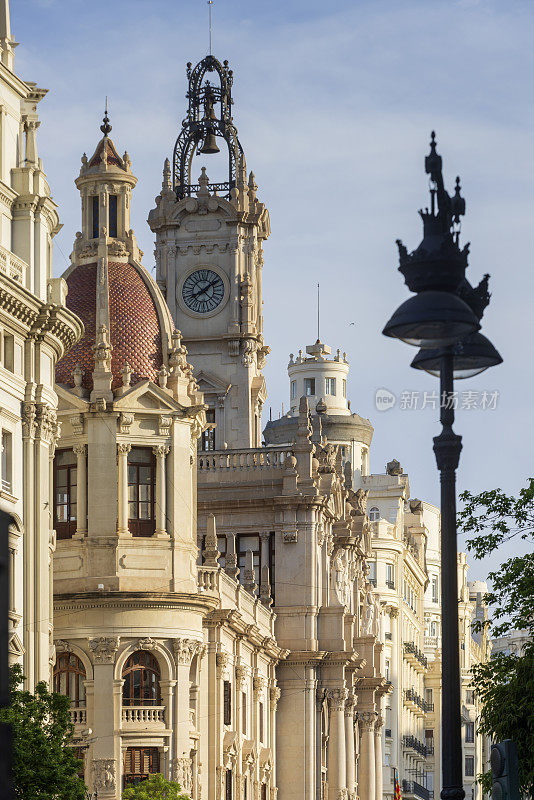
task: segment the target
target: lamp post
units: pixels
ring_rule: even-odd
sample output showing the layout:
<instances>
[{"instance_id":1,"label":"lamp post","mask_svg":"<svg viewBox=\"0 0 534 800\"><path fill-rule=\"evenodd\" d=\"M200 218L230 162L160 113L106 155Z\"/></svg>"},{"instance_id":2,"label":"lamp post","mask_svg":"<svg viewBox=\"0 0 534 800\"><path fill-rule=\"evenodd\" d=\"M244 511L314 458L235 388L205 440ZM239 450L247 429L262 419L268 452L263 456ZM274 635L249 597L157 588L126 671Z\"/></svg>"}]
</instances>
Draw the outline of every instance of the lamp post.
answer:
<instances>
[{"instance_id":1,"label":"lamp post","mask_svg":"<svg viewBox=\"0 0 534 800\"><path fill-rule=\"evenodd\" d=\"M417 249L410 254L399 240L400 271L404 276L407 287L415 294L399 307L384 328L384 335L421 347L411 366L440 377L440 421L443 429L434 439L434 449L441 482L441 591L442 627L442 800L463 800L460 686L458 612L456 506L456 472L462 447L461 437L454 433L454 378L470 377L503 360L486 337L479 333L482 314L490 299L487 274L475 289L465 278L469 244L461 250L459 244L459 218L465 214L465 200L461 197L459 177L452 198L445 190L442 173L442 160L436 151L435 135L432 131L429 155L425 158L425 170L430 176L431 207L420 212L424 230L423 240Z\"/></svg>"}]
</instances>

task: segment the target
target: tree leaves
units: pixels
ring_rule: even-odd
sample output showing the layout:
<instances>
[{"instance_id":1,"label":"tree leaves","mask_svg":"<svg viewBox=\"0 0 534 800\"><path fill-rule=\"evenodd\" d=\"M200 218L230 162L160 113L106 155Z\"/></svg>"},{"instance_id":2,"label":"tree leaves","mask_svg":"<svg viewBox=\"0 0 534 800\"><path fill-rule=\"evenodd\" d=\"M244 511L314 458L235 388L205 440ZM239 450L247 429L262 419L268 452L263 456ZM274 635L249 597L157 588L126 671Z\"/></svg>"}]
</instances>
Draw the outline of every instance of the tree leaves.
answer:
<instances>
[{"instance_id":1,"label":"tree leaves","mask_svg":"<svg viewBox=\"0 0 534 800\"><path fill-rule=\"evenodd\" d=\"M511 557L487 575L493 587L484 597L491 609L491 616L487 621L475 620L472 630L479 631L485 626L493 637L499 637L516 630L525 630L529 635L529 640L521 653L498 653L487 662L476 665L473 669L473 686L481 702L482 708L478 726L479 732L498 741L509 738L516 743L519 758L520 784L524 792L529 793L534 783L534 613L534 552L529 552L524 555ZM467 548L480 560L498 550L499 546L514 539L534 543L534 479L530 479L527 486L520 490L518 497L509 496L497 489L474 495L467 491L460 496L465 505L458 517L458 528L468 536ZM491 791L491 773L477 776L485 792Z\"/></svg>"},{"instance_id":2,"label":"tree leaves","mask_svg":"<svg viewBox=\"0 0 534 800\"><path fill-rule=\"evenodd\" d=\"M84 800L86 786L77 774L80 768L80 762L69 745L73 738L73 728L70 718L70 700L65 696L49 692L45 682L38 683L34 693L19 689L23 679L21 665L14 665L10 671L11 702L8 707L0 710L0 720L11 725L13 733L13 763L16 800Z\"/></svg>"},{"instance_id":3,"label":"tree leaves","mask_svg":"<svg viewBox=\"0 0 534 800\"><path fill-rule=\"evenodd\" d=\"M181 792L181 788L178 783L166 780L161 774L155 774L148 779L142 782L137 786L128 788L124 791L122 796L123 800L189 800L189 797Z\"/></svg>"}]
</instances>

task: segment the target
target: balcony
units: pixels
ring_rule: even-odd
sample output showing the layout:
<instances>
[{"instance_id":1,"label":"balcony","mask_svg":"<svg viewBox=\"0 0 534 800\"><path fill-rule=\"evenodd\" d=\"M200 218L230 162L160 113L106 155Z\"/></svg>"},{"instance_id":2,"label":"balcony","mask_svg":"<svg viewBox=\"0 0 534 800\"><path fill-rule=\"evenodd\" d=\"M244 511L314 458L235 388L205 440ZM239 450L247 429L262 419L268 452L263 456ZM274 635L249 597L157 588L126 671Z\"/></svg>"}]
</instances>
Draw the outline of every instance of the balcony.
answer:
<instances>
[{"instance_id":1,"label":"balcony","mask_svg":"<svg viewBox=\"0 0 534 800\"><path fill-rule=\"evenodd\" d=\"M23 285L25 284L26 273L28 269L28 264L5 248L0 245L0 270L14 280Z\"/></svg>"},{"instance_id":2,"label":"balcony","mask_svg":"<svg viewBox=\"0 0 534 800\"><path fill-rule=\"evenodd\" d=\"M283 480L285 459L293 453L286 447L261 448L238 450L228 450L200 452L197 460L199 489L222 483L228 484L242 482L245 472L247 477L247 482L263 482L265 478Z\"/></svg>"},{"instance_id":3,"label":"balcony","mask_svg":"<svg viewBox=\"0 0 534 800\"><path fill-rule=\"evenodd\" d=\"M71 724L76 725L86 724L87 720L87 712L85 707L74 707L70 709Z\"/></svg>"},{"instance_id":4,"label":"balcony","mask_svg":"<svg viewBox=\"0 0 534 800\"><path fill-rule=\"evenodd\" d=\"M403 793L413 795L416 797L421 798L421 800L430 800L430 791L416 781L412 781L402 780L402 787Z\"/></svg>"},{"instance_id":5,"label":"balcony","mask_svg":"<svg viewBox=\"0 0 534 800\"><path fill-rule=\"evenodd\" d=\"M403 744L404 748L412 749L418 753L421 757L426 757L427 753L427 749L425 744L412 735L404 735L403 738Z\"/></svg>"},{"instance_id":6,"label":"balcony","mask_svg":"<svg viewBox=\"0 0 534 800\"><path fill-rule=\"evenodd\" d=\"M139 726L144 725L145 727L160 726L165 726L165 706L129 706L122 708L122 724Z\"/></svg>"},{"instance_id":7,"label":"balcony","mask_svg":"<svg viewBox=\"0 0 534 800\"><path fill-rule=\"evenodd\" d=\"M424 646L430 648L436 649L439 645L439 637L435 636L425 636L424 639Z\"/></svg>"},{"instance_id":8,"label":"balcony","mask_svg":"<svg viewBox=\"0 0 534 800\"><path fill-rule=\"evenodd\" d=\"M433 709L433 704L429 703L422 697L412 688L405 690L405 701L408 705L412 705L415 711L417 709L425 713Z\"/></svg>"},{"instance_id":9,"label":"balcony","mask_svg":"<svg viewBox=\"0 0 534 800\"><path fill-rule=\"evenodd\" d=\"M408 660L414 663L416 662L425 669L428 667L428 661L424 654L415 644L414 642L404 642L404 653Z\"/></svg>"}]
</instances>

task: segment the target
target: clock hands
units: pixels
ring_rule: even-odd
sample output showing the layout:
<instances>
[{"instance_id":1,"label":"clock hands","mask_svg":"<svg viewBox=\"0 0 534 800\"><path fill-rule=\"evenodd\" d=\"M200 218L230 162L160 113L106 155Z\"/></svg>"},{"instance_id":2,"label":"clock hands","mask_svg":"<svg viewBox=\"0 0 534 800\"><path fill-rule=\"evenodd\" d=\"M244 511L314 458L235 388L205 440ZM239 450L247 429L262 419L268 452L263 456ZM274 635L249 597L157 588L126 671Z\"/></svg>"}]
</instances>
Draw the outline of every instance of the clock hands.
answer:
<instances>
[{"instance_id":1,"label":"clock hands","mask_svg":"<svg viewBox=\"0 0 534 800\"><path fill-rule=\"evenodd\" d=\"M195 292L192 292L192 297L193 299L197 299L201 294L206 293L206 292L209 288L213 288L215 285L220 279L217 276L217 278L206 286L202 287L202 288Z\"/></svg>"}]
</instances>

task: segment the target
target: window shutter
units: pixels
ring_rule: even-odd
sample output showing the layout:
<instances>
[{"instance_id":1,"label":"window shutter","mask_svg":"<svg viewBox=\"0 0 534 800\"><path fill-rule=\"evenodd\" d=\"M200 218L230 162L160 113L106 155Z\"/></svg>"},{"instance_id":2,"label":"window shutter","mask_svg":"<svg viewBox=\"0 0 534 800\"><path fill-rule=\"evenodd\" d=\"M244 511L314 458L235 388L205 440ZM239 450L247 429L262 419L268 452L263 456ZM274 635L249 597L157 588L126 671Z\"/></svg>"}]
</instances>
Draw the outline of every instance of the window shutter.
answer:
<instances>
[{"instance_id":1,"label":"window shutter","mask_svg":"<svg viewBox=\"0 0 534 800\"><path fill-rule=\"evenodd\" d=\"M223 688L223 703L224 707L223 712L223 721L225 725L231 725L232 720L231 697L231 685L230 681L224 681Z\"/></svg>"}]
</instances>

